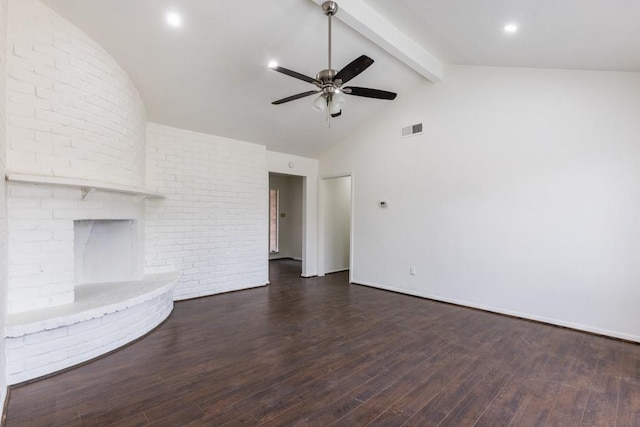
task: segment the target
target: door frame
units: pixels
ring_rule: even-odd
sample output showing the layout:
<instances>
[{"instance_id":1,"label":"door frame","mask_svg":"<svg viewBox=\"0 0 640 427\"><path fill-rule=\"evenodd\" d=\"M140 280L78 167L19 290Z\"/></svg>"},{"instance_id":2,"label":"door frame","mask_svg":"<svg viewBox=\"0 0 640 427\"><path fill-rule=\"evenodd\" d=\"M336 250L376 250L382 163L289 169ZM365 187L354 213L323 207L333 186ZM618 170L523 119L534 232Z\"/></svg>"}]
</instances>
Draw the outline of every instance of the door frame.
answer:
<instances>
[{"instance_id":1,"label":"door frame","mask_svg":"<svg viewBox=\"0 0 640 427\"><path fill-rule=\"evenodd\" d=\"M307 262L308 258L307 247L307 242L309 238L307 226L307 203L308 191L307 189L308 177L304 175L285 173L269 170L267 174L267 214L270 210L270 179L271 175L291 177L301 179L302 191L301 196L302 200L301 213L302 217L301 244L302 251L301 258L302 270L301 277L310 277L315 274L308 275L307 271L309 270ZM269 229L269 215L266 215L267 219L267 256L267 283L271 283L269 281L269 243L270 236Z\"/></svg>"}]
</instances>

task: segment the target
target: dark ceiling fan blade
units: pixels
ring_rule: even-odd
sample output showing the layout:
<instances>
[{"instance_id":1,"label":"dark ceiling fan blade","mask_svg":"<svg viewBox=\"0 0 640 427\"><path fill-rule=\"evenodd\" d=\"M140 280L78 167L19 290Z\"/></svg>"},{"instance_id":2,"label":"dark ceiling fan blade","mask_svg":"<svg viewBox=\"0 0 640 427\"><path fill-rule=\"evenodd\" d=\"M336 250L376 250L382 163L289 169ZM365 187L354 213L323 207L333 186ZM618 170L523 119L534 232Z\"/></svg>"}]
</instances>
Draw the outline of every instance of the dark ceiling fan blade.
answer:
<instances>
[{"instance_id":1,"label":"dark ceiling fan blade","mask_svg":"<svg viewBox=\"0 0 640 427\"><path fill-rule=\"evenodd\" d=\"M342 69L334 76L333 81L341 80L343 84L349 81L358 75L362 72L372 64L373 64L374 60L370 58L365 55L362 55L350 63Z\"/></svg>"},{"instance_id":2,"label":"dark ceiling fan blade","mask_svg":"<svg viewBox=\"0 0 640 427\"><path fill-rule=\"evenodd\" d=\"M338 113L332 114L331 115L332 118L335 118L341 116L342 112L341 109Z\"/></svg>"},{"instance_id":3,"label":"dark ceiling fan blade","mask_svg":"<svg viewBox=\"0 0 640 427\"><path fill-rule=\"evenodd\" d=\"M282 99L278 100L272 102L273 105L278 105L287 102L295 100L315 94L321 91L319 90L315 90L317 91L309 91L290 96Z\"/></svg>"},{"instance_id":4,"label":"dark ceiling fan blade","mask_svg":"<svg viewBox=\"0 0 640 427\"><path fill-rule=\"evenodd\" d=\"M388 100L392 100L396 98L397 94L392 92L382 90L374 89L359 87L346 87L342 89L343 93L350 95L372 98Z\"/></svg>"},{"instance_id":5,"label":"dark ceiling fan blade","mask_svg":"<svg viewBox=\"0 0 640 427\"><path fill-rule=\"evenodd\" d=\"M289 69L280 66L276 66L271 68L272 69L276 71L295 78L317 85L323 84L319 81L315 79Z\"/></svg>"}]
</instances>

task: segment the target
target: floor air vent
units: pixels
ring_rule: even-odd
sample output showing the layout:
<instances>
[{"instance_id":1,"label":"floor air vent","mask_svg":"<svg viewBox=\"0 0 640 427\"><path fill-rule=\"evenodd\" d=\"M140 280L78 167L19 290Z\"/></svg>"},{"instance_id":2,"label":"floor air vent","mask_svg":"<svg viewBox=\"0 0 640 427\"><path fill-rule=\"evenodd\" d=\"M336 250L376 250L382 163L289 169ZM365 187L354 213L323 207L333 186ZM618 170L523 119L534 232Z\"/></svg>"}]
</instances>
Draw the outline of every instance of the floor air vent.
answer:
<instances>
[{"instance_id":1,"label":"floor air vent","mask_svg":"<svg viewBox=\"0 0 640 427\"><path fill-rule=\"evenodd\" d=\"M408 126L402 128L402 137L406 137L413 136L418 134L422 134L423 130L423 126L422 123L412 125Z\"/></svg>"}]
</instances>

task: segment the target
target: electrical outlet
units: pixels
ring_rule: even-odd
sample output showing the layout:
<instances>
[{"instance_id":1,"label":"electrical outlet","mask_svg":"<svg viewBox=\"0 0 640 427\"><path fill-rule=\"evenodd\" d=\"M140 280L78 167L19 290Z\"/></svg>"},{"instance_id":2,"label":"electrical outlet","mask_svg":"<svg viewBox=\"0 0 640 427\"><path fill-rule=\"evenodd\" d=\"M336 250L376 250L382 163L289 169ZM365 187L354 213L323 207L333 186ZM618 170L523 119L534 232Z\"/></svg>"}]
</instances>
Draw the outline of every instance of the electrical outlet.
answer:
<instances>
[{"instance_id":1,"label":"electrical outlet","mask_svg":"<svg viewBox=\"0 0 640 427\"><path fill-rule=\"evenodd\" d=\"M416 274L416 270L415 266L411 266L410 269L410 275L414 275Z\"/></svg>"}]
</instances>

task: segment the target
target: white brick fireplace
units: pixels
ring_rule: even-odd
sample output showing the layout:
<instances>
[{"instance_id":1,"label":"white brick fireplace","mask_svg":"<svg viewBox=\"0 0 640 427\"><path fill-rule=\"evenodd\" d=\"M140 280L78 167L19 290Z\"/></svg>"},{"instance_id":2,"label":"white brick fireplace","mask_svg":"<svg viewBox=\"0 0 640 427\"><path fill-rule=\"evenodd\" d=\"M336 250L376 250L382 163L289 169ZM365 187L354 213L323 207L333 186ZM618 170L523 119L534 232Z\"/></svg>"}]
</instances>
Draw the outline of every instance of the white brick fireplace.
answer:
<instances>
[{"instance_id":1,"label":"white brick fireplace","mask_svg":"<svg viewBox=\"0 0 640 427\"><path fill-rule=\"evenodd\" d=\"M91 276L91 269L79 270L80 276L76 276L76 269L83 266L83 256L76 260L76 255L88 255L94 258L101 255L107 265L123 254L111 252L115 247L99 249L95 244L100 243L114 246L114 242L107 242L105 226L117 227L111 222L130 221L137 223L143 220L144 200L140 196L98 191L83 199L82 188L63 187L51 185L9 181L8 197L9 259L9 293L8 298L9 314L74 302L74 286L89 282L133 280L140 279L142 272L142 232L129 237L129 254L135 258L134 265L119 267L115 275L105 276L106 280ZM101 221L93 224L94 234L92 240L83 242L83 232L91 231L88 227L95 220ZM95 274L113 266L94 266ZM123 270L128 270L129 275L125 279ZM96 239L96 226L100 237ZM86 281L84 274L90 274Z\"/></svg>"},{"instance_id":2,"label":"white brick fireplace","mask_svg":"<svg viewBox=\"0 0 640 427\"><path fill-rule=\"evenodd\" d=\"M16 383L51 373L108 352L146 333L168 316L173 306L173 289L178 278L172 274L143 276L144 245L144 211L145 197L160 198L159 194L108 184L99 184L83 180L8 174L9 284L8 296L9 314L7 329L7 366L9 382Z\"/></svg>"}]
</instances>

